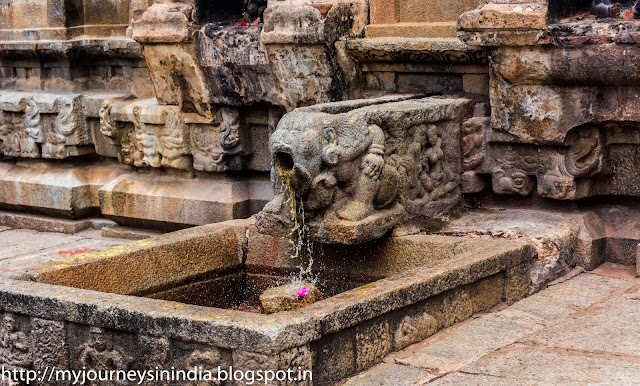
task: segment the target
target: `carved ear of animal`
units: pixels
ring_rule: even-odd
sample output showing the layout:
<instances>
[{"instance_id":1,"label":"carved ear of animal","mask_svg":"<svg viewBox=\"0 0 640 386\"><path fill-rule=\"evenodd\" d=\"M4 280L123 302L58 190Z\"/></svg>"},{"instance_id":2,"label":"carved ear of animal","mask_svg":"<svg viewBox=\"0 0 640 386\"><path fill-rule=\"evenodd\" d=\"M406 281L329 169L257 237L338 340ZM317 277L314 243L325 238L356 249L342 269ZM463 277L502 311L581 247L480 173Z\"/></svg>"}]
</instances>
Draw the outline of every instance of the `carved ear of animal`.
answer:
<instances>
[{"instance_id":1,"label":"carved ear of animal","mask_svg":"<svg viewBox=\"0 0 640 386\"><path fill-rule=\"evenodd\" d=\"M323 129L323 138L325 142L329 145L337 146L338 144L338 139L337 134L335 128L331 127L328 127Z\"/></svg>"},{"instance_id":2,"label":"carved ear of animal","mask_svg":"<svg viewBox=\"0 0 640 386\"><path fill-rule=\"evenodd\" d=\"M338 164L340 159L340 151L338 145L338 137L335 128L331 127L326 127L328 128L324 128L322 138L323 136L323 161L329 165L333 166Z\"/></svg>"}]
</instances>

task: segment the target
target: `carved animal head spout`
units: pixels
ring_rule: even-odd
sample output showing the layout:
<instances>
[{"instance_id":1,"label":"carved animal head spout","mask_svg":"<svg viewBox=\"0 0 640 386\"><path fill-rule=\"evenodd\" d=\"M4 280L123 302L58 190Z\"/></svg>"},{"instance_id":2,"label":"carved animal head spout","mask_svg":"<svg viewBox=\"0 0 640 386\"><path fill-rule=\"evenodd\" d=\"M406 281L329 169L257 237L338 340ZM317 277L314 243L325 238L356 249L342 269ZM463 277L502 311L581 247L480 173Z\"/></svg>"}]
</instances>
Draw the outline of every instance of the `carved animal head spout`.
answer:
<instances>
[{"instance_id":1,"label":"carved animal head spout","mask_svg":"<svg viewBox=\"0 0 640 386\"><path fill-rule=\"evenodd\" d=\"M257 224L261 232L285 237L291 229L291 207L303 209L309 238L315 241L348 244L359 244L381 237L402 221L411 217L436 215L456 204L459 198L460 160L459 128L468 100L422 99L418 100L397 97L375 100L342 102L297 109L282 118L269 143L273 158L272 181L277 195L260 213ZM425 135L415 135L423 130Z\"/></svg>"}]
</instances>

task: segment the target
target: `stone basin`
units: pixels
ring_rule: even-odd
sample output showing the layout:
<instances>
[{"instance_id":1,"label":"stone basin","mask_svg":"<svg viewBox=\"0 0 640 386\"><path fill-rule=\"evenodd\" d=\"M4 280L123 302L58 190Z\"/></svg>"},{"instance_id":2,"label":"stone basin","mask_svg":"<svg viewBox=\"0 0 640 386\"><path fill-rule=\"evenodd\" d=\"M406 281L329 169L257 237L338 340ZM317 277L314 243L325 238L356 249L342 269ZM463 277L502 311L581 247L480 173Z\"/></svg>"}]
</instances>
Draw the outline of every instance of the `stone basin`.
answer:
<instances>
[{"instance_id":1,"label":"stone basin","mask_svg":"<svg viewBox=\"0 0 640 386\"><path fill-rule=\"evenodd\" d=\"M300 369L313 371L313 382L295 384L329 384L382 361L385 355L419 341L444 328L505 301L512 302L527 295L529 289L528 266L535 254L531 246L521 241L424 235L390 237L366 245L346 247L314 245L315 263L313 273L326 298L301 310L266 315L239 311L247 297L243 293L259 294L260 290L287 279L300 263L291 259L289 240L259 234L248 219L197 227L31 268L23 280L0 279L0 309L15 319L16 328L31 339L30 360L14 363L16 367L41 368L51 364L62 368L83 366L83 350L90 348L96 334L100 335L113 356L120 357L126 369L165 368L187 369L197 365L212 369L231 366L239 370Z\"/></svg>"}]
</instances>

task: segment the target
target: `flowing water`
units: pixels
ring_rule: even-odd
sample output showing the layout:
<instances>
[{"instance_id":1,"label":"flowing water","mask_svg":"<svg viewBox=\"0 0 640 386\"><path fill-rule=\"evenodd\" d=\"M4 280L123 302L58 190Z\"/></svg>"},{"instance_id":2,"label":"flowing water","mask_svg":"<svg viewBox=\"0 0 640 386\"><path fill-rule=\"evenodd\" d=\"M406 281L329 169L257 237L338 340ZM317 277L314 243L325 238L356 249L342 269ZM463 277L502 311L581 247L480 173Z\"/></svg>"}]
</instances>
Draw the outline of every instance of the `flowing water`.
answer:
<instances>
[{"instance_id":1,"label":"flowing water","mask_svg":"<svg viewBox=\"0 0 640 386\"><path fill-rule=\"evenodd\" d=\"M297 281L302 282L314 281L312 276L313 256L313 243L310 242L307 236L308 230L305 220L304 204L302 200L298 200L295 191L292 186L289 174L284 174L280 176L282 183L282 189L288 193L289 208L290 208L289 214L292 225L292 228L289 233L289 242L291 243L293 252L291 258L299 261L298 267L300 271L298 275ZM304 262L306 256L308 263L305 268Z\"/></svg>"}]
</instances>

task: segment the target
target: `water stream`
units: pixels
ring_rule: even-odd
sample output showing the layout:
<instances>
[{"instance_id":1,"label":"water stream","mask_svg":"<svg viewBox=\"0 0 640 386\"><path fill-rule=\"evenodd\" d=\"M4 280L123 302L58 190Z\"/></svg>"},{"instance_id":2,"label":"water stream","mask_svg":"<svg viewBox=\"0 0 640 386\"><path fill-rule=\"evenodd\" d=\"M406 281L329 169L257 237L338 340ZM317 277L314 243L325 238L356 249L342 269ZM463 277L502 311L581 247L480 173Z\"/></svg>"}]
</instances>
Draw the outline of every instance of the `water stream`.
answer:
<instances>
[{"instance_id":1,"label":"water stream","mask_svg":"<svg viewBox=\"0 0 640 386\"><path fill-rule=\"evenodd\" d=\"M280 177L282 184L282 189L288 193L289 208L290 208L289 214L292 224L292 228L289 233L289 241L292 246L292 251L291 258L299 261L299 272L297 280L302 283L307 282L314 282L312 275L312 267L314 262L313 255L313 243L307 238L308 228L305 222L305 217L304 204L302 200L298 200L295 191L292 186L289 174L283 173ZM303 256L308 258L308 263L305 268Z\"/></svg>"}]
</instances>

